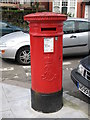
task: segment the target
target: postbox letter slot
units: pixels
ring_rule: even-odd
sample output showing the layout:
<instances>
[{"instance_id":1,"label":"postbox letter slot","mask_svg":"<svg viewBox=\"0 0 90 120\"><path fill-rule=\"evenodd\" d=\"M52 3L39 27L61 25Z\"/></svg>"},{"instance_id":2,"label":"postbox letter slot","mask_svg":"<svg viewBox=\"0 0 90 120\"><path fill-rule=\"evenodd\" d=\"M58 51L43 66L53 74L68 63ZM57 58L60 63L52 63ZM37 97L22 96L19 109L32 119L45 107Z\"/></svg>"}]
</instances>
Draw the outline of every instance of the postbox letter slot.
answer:
<instances>
[{"instance_id":1,"label":"postbox letter slot","mask_svg":"<svg viewBox=\"0 0 90 120\"><path fill-rule=\"evenodd\" d=\"M41 31L56 31L56 28L41 28Z\"/></svg>"}]
</instances>

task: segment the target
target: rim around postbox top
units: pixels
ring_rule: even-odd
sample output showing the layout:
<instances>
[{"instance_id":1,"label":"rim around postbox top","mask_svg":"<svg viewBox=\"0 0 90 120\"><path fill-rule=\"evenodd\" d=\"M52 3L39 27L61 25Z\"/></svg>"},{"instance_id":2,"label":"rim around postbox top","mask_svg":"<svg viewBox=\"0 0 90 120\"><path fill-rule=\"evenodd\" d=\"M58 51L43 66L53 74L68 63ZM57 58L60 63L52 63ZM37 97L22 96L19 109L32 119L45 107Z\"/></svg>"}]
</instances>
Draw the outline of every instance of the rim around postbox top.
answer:
<instances>
[{"instance_id":1,"label":"rim around postbox top","mask_svg":"<svg viewBox=\"0 0 90 120\"><path fill-rule=\"evenodd\" d=\"M39 12L30 14L24 16L24 20L31 22L38 21L52 21L50 20L55 21L65 21L67 18L67 16L63 14L56 13L50 12Z\"/></svg>"}]
</instances>

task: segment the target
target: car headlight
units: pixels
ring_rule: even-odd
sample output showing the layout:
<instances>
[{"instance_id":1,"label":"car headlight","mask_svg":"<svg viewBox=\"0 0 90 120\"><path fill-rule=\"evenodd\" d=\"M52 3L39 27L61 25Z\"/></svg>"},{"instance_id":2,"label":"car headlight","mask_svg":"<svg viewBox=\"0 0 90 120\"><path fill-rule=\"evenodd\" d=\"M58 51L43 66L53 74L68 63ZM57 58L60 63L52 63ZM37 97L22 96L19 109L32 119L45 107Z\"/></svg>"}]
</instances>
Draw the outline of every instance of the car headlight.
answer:
<instances>
[{"instance_id":1,"label":"car headlight","mask_svg":"<svg viewBox=\"0 0 90 120\"><path fill-rule=\"evenodd\" d=\"M85 68L84 70L84 68L81 64L78 66L77 72L83 76Z\"/></svg>"}]
</instances>

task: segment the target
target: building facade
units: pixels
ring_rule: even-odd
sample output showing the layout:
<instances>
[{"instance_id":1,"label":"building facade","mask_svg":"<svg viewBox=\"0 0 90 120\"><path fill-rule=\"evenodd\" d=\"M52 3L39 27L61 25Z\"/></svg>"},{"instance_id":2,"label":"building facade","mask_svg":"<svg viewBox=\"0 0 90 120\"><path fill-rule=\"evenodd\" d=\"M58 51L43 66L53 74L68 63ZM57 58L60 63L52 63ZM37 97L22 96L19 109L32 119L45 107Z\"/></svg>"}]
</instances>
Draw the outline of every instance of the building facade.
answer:
<instances>
[{"instance_id":1,"label":"building facade","mask_svg":"<svg viewBox=\"0 0 90 120\"><path fill-rule=\"evenodd\" d=\"M88 18L89 14L88 16L89 12L88 12L90 7L90 3L89 0L53 0L52 5L49 6L51 7L49 7L51 11L58 13L68 14L69 15L73 17L84 18Z\"/></svg>"},{"instance_id":2,"label":"building facade","mask_svg":"<svg viewBox=\"0 0 90 120\"><path fill-rule=\"evenodd\" d=\"M83 2L82 1L82 6L81 11L82 9L83 7L82 16L82 17L89 18L90 20L90 0L82 0Z\"/></svg>"},{"instance_id":3,"label":"building facade","mask_svg":"<svg viewBox=\"0 0 90 120\"><path fill-rule=\"evenodd\" d=\"M66 14L70 14L75 17L77 16L76 12L77 14L77 0L54 0L52 4L53 4L52 8L53 7L52 11L54 12Z\"/></svg>"},{"instance_id":4,"label":"building facade","mask_svg":"<svg viewBox=\"0 0 90 120\"><path fill-rule=\"evenodd\" d=\"M49 10L49 2L41 2L41 0L1 0L0 3L0 7L8 9L6 8L16 9L14 8L19 9L28 9L32 8L32 4L38 1L39 3L39 7L40 9L44 9Z\"/></svg>"},{"instance_id":5,"label":"building facade","mask_svg":"<svg viewBox=\"0 0 90 120\"><path fill-rule=\"evenodd\" d=\"M90 15L89 16L90 4L90 0L45 0L45 3L44 0L2 0L0 2L0 7L4 8L19 9L30 9L32 7L32 3L35 3L33 2L38 1L39 3L39 5L40 9L44 9L58 13L68 14L70 16L78 18L88 18Z\"/></svg>"}]
</instances>

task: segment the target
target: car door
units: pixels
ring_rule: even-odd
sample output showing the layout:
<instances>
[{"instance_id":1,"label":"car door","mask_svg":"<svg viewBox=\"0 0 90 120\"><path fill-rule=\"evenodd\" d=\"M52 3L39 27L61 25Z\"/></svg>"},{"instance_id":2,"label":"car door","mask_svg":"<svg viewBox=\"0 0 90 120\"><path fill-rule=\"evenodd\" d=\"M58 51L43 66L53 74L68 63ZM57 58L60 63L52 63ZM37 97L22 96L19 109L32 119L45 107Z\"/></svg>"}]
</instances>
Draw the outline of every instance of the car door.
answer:
<instances>
[{"instance_id":1,"label":"car door","mask_svg":"<svg viewBox=\"0 0 90 120\"><path fill-rule=\"evenodd\" d=\"M88 45L88 41L90 37L90 22L86 21L76 21L75 23L76 29L77 30L75 30L78 37L77 36L78 43L77 50L80 50L80 53L88 53L89 51Z\"/></svg>"},{"instance_id":2,"label":"car door","mask_svg":"<svg viewBox=\"0 0 90 120\"><path fill-rule=\"evenodd\" d=\"M63 31L64 32L63 39L63 54L66 55L71 54L75 51L71 49L73 48L73 47L76 43L76 37L77 37L75 33L75 21L73 20L66 20L68 21L64 22ZM74 49L75 49L75 48L74 47Z\"/></svg>"},{"instance_id":3,"label":"car door","mask_svg":"<svg viewBox=\"0 0 90 120\"><path fill-rule=\"evenodd\" d=\"M63 32L64 30L63 43L63 53L64 55L73 54L80 54L88 51L87 46L88 37L88 33L84 32L83 31L83 35L80 30L80 32L78 32L79 26L76 25L79 25L76 20L68 20L64 23Z\"/></svg>"}]
</instances>

